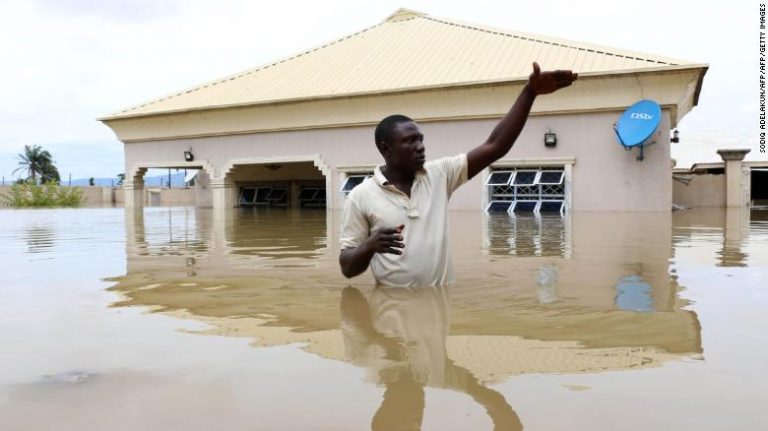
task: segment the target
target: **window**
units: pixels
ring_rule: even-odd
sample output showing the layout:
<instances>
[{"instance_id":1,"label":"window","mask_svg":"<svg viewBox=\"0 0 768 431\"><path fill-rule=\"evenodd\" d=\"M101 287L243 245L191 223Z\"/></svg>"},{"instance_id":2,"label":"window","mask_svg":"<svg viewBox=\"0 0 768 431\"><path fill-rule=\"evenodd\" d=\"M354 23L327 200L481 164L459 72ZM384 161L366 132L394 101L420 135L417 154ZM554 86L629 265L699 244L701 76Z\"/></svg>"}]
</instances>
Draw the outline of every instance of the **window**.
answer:
<instances>
[{"instance_id":1,"label":"window","mask_svg":"<svg viewBox=\"0 0 768 431\"><path fill-rule=\"evenodd\" d=\"M527 186L534 185L537 177L538 171L521 170L516 172L513 180L512 184L516 186Z\"/></svg>"},{"instance_id":2,"label":"window","mask_svg":"<svg viewBox=\"0 0 768 431\"><path fill-rule=\"evenodd\" d=\"M266 197L266 199L271 206L287 206L288 190L287 188L272 188Z\"/></svg>"},{"instance_id":3,"label":"window","mask_svg":"<svg viewBox=\"0 0 768 431\"><path fill-rule=\"evenodd\" d=\"M534 213L538 205L538 202L533 200L525 201L519 201L513 202L510 208L509 212L516 213L514 214L521 213Z\"/></svg>"},{"instance_id":4,"label":"window","mask_svg":"<svg viewBox=\"0 0 768 431\"><path fill-rule=\"evenodd\" d=\"M298 197L301 208L322 208L326 206L326 192L325 188L319 187L302 187Z\"/></svg>"},{"instance_id":5,"label":"window","mask_svg":"<svg viewBox=\"0 0 768 431\"><path fill-rule=\"evenodd\" d=\"M240 205L268 205L269 203L267 197L273 189L270 187L243 187L240 191L240 196L239 201Z\"/></svg>"},{"instance_id":6,"label":"window","mask_svg":"<svg viewBox=\"0 0 768 431\"><path fill-rule=\"evenodd\" d=\"M372 176L372 172L368 172L364 173L349 174L342 185L340 192L347 195L357 186L362 183L365 179Z\"/></svg>"},{"instance_id":7,"label":"window","mask_svg":"<svg viewBox=\"0 0 768 431\"><path fill-rule=\"evenodd\" d=\"M509 209L513 202L509 201L491 201L485 210L489 213L508 212Z\"/></svg>"},{"instance_id":8,"label":"window","mask_svg":"<svg viewBox=\"0 0 768 431\"><path fill-rule=\"evenodd\" d=\"M259 205L268 205L269 203L267 198L272 191L272 187L260 187L256 189L256 195L254 200L254 204Z\"/></svg>"},{"instance_id":9,"label":"window","mask_svg":"<svg viewBox=\"0 0 768 431\"><path fill-rule=\"evenodd\" d=\"M562 214L564 209L564 201L560 200L561 201L555 200L549 200L547 201L542 201L539 203L539 207L537 212L542 213L558 213Z\"/></svg>"},{"instance_id":10,"label":"window","mask_svg":"<svg viewBox=\"0 0 768 431\"><path fill-rule=\"evenodd\" d=\"M565 170L561 167L539 167L533 168L528 167L519 169L505 169L495 170L490 173L486 182L490 202L486 209L486 213L506 211L511 214L522 214L526 213L537 214L541 213L556 214L563 214L565 209Z\"/></svg>"},{"instance_id":11,"label":"window","mask_svg":"<svg viewBox=\"0 0 768 431\"><path fill-rule=\"evenodd\" d=\"M249 205L253 204L253 202L256 192L256 188L242 188L240 194L239 203L242 205Z\"/></svg>"},{"instance_id":12,"label":"window","mask_svg":"<svg viewBox=\"0 0 768 431\"><path fill-rule=\"evenodd\" d=\"M240 190L239 204L243 206L287 206L288 194L288 189L285 187L275 187L264 186L260 187L242 187Z\"/></svg>"},{"instance_id":13,"label":"window","mask_svg":"<svg viewBox=\"0 0 768 431\"><path fill-rule=\"evenodd\" d=\"M509 184L513 174L513 171L496 171L491 173L486 181L486 185L492 186L496 186L507 185Z\"/></svg>"},{"instance_id":14,"label":"window","mask_svg":"<svg viewBox=\"0 0 768 431\"><path fill-rule=\"evenodd\" d=\"M298 199L301 201L314 199L315 196L318 190L317 188L303 188L300 193Z\"/></svg>"}]
</instances>

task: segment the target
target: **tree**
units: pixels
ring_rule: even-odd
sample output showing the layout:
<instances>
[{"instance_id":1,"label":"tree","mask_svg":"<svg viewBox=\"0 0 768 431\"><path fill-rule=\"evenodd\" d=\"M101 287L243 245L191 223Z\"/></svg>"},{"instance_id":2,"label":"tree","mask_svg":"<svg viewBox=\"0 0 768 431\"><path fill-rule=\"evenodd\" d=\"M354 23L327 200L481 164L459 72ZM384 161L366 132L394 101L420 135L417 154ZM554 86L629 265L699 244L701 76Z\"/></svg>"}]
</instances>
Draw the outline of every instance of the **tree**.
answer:
<instances>
[{"instance_id":1,"label":"tree","mask_svg":"<svg viewBox=\"0 0 768 431\"><path fill-rule=\"evenodd\" d=\"M89 180L89 186L93 186L95 185L95 181L94 177L90 177Z\"/></svg>"},{"instance_id":2,"label":"tree","mask_svg":"<svg viewBox=\"0 0 768 431\"><path fill-rule=\"evenodd\" d=\"M47 150L43 150L40 146L36 145L30 146L25 144L24 153L18 154L19 162L19 167L13 172L15 173L21 170L26 170L29 178L36 181L39 174L44 179L58 179L58 172L55 167L51 155Z\"/></svg>"},{"instance_id":3,"label":"tree","mask_svg":"<svg viewBox=\"0 0 768 431\"><path fill-rule=\"evenodd\" d=\"M56 184L60 183L60 176L58 171L56 167L52 163L46 163L42 166L41 179L41 183L52 183Z\"/></svg>"},{"instance_id":4,"label":"tree","mask_svg":"<svg viewBox=\"0 0 768 431\"><path fill-rule=\"evenodd\" d=\"M125 175L124 173L120 173L116 175L118 179L117 185L123 185L125 179Z\"/></svg>"}]
</instances>

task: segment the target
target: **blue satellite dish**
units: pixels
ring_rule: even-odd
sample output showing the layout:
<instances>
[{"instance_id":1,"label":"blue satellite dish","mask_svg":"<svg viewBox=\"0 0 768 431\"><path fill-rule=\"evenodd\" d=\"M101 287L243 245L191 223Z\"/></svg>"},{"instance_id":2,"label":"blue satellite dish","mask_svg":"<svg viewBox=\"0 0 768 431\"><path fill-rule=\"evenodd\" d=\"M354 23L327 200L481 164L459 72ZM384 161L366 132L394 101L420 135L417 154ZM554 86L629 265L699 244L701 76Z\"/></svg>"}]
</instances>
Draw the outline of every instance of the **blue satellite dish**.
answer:
<instances>
[{"instance_id":1,"label":"blue satellite dish","mask_svg":"<svg viewBox=\"0 0 768 431\"><path fill-rule=\"evenodd\" d=\"M631 148L645 144L656 131L660 123L661 117L661 108L655 101L646 99L638 102L629 107L622 115L619 120L614 126L617 137L619 143L626 148Z\"/></svg>"}]
</instances>

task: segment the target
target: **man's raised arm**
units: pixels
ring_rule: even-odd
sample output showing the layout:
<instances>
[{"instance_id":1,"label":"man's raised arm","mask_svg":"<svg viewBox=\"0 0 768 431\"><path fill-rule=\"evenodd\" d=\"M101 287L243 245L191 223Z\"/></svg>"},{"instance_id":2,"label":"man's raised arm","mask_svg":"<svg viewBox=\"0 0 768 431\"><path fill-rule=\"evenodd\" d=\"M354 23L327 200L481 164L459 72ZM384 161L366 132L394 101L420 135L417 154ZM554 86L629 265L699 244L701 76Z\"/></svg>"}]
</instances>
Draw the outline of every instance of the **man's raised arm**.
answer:
<instances>
[{"instance_id":1,"label":"man's raised arm","mask_svg":"<svg viewBox=\"0 0 768 431\"><path fill-rule=\"evenodd\" d=\"M533 62L533 72L514 104L506 115L497 125L485 143L473 149L467 154L468 166L468 177L471 178L507 153L514 143L525 125L535 98L539 95L548 94L570 85L577 79L577 74L569 70L558 70L546 72L541 72L538 64Z\"/></svg>"}]
</instances>

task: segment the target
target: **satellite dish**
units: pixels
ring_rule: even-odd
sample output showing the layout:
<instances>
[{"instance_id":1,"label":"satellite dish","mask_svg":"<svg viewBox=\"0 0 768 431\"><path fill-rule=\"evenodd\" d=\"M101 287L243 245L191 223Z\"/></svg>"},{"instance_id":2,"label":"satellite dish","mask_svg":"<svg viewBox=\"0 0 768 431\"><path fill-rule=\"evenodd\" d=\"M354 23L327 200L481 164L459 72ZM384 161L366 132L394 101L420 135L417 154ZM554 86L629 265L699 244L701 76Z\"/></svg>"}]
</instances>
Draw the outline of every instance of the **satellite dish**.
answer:
<instances>
[{"instance_id":1,"label":"satellite dish","mask_svg":"<svg viewBox=\"0 0 768 431\"><path fill-rule=\"evenodd\" d=\"M637 160L644 160L644 145L649 145L656 142L648 142L656 131L661 121L661 108L655 101L646 99L638 102L629 107L622 115L617 123L614 124L614 128L619 144L628 150L636 147L640 147L640 155Z\"/></svg>"}]
</instances>

